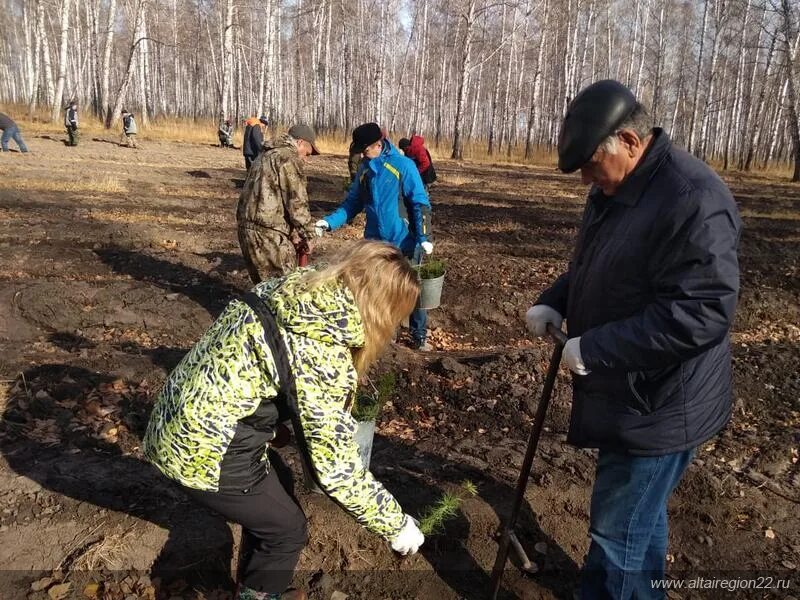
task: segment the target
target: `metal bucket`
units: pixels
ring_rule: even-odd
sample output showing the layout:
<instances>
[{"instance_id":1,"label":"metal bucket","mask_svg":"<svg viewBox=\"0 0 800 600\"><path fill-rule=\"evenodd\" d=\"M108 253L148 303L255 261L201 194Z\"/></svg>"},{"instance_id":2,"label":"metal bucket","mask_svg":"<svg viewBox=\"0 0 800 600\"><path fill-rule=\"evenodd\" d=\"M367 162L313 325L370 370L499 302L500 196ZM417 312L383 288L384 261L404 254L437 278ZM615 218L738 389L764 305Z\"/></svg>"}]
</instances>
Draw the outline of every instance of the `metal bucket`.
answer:
<instances>
[{"instance_id":1,"label":"metal bucket","mask_svg":"<svg viewBox=\"0 0 800 600\"><path fill-rule=\"evenodd\" d=\"M374 437L375 425L375 421L368 421L364 422L358 422L356 430L354 434L354 439L359 448L359 455L364 466L368 471L371 460L371 455ZM314 493L323 494L323 492L316 484L313 478L309 473L305 461L303 461L304 483L305 487L310 491Z\"/></svg>"},{"instance_id":2,"label":"metal bucket","mask_svg":"<svg viewBox=\"0 0 800 600\"><path fill-rule=\"evenodd\" d=\"M418 308L428 310L439 307L441 303L441 297L444 280L446 273L436 278L420 280L420 293L419 297Z\"/></svg>"}]
</instances>

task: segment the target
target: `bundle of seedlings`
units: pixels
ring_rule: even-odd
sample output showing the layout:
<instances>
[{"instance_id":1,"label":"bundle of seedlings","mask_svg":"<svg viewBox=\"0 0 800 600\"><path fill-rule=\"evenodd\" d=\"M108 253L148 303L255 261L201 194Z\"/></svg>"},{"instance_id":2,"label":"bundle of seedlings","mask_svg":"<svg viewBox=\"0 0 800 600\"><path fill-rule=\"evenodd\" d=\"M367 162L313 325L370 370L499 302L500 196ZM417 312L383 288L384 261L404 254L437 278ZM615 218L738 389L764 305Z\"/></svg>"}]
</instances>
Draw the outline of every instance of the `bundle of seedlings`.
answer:
<instances>
[{"instance_id":1,"label":"bundle of seedlings","mask_svg":"<svg viewBox=\"0 0 800 600\"><path fill-rule=\"evenodd\" d=\"M419 521L419 529L426 536L428 536L442 532L446 521L456 516L463 501L469 498L477 495L477 487L473 482L466 480L454 491L446 491L439 501L424 511Z\"/></svg>"},{"instance_id":2,"label":"bundle of seedlings","mask_svg":"<svg viewBox=\"0 0 800 600\"><path fill-rule=\"evenodd\" d=\"M358 422L368 422L376 420L386 402L391 398L394 393L396 385L396 379L394 373L389 372L378 377L375 383L368 377L365 378L365 385L359 387L351 412L354 419Z\"/></svg>"},{"instance_id":3,"label":"bundle of seedlings","mask_svg":"<svg viewBox=\"0 0 800 600\"><path fill-rule=\"evenodd\" d=\"M446 265L445 261L438 259L432 259L423 263L422 263L415 267L418 272L420 279L425 280L432 279L436 279L444 275L446 271Z\"/></svg>"}]
</instances>

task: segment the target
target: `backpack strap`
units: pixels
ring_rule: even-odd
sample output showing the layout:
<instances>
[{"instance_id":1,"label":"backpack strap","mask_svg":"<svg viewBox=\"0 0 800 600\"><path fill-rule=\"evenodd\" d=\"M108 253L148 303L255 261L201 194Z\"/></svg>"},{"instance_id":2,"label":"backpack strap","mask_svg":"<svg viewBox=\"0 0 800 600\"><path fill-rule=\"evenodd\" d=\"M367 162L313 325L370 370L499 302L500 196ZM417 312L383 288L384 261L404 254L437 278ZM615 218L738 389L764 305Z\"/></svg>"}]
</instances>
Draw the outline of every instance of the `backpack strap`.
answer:
<instances>
[{"instance_id":1,"label":"backpack strap","mask_svg":"<svg viewBox=\"0 0 800 600\"><path fill-rule=\"evenodd\" d=\"M264 331L264 337L270 348L274 362L278 372L279 382L279 391L275 400L281 420L291 419L298 448L309 473L317 485L322 489L312 461L299 416L296 382L292 369L285 343L277 324L275 317L261 298L252 291L247 291L241 298L254 312L260 321Z\"/></svg>"}]
</instances>

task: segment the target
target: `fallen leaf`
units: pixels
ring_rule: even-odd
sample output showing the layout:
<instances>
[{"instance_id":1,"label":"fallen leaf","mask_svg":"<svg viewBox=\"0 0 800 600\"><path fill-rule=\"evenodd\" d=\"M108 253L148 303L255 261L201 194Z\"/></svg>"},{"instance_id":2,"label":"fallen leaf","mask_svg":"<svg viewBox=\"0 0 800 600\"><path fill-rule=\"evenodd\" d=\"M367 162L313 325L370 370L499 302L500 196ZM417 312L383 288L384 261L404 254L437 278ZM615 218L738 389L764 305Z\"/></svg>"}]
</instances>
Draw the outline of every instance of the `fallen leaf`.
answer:
<instances>
[{"instance_id":1,"label":"fallen leaf","mask_svg":"<svg viewBox=\"0 0 800 600\"><path fill-rule=\"evenodd\" d=\"M769 539L775 539L775 533L771 528L767 528L764 533L765 537Z\"/></svg>"},{"instance_id":2,"label":"fallen leaf","mask_svg":"<svg viewBox=\"0 0 800 600\"><path fill-rule=\"evenodd\" d=\"M100 586L98 583L93 582L88 584L84 587L83 592L84 596L88 598L93 599L97 597L99 592Z\"/></svg>"},{"instance_id":3,"label":"fallen leaf","mask_svg":"<svg viewBox=\"0 0 800 600\"><path fill-rule=\"evenodd\" d=\"M51 586L47 592L49 597L53 600L62 600L68 597L72 584L69 582Z\"/></svg>"},{"instance_id":4,"label":"fallen leaf","mask_svg":"<svg viewBox=\"0 0 800 600\"><path fill-rule=\"evenodd\" d=\"M40 579L33 582L30 587L30 590L36 592L41 591L45 589L54 582L53 577L45 577Z\"/></svg>"}]
</instances>

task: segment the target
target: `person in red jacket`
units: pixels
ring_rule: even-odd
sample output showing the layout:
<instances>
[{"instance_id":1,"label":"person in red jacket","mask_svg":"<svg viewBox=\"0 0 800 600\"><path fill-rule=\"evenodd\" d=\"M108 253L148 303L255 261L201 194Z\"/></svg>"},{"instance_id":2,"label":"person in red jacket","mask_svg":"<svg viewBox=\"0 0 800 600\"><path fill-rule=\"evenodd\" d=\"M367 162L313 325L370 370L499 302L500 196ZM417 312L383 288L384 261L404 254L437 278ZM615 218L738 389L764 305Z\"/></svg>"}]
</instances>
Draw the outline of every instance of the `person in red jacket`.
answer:
<instances>
[{"instance_id":1,"label":"person in red jacket","mask_svg":"<svg viewBox=\"0 0 800 600\"><path fill-rule=\"evenodd\" d=\"M410 140L405 137L399 141L398 146L408 158L412 159L416 165L423 182L426 187L436 181L436 175L429 151L424 147L424 137L417 135L413 135Z\"/></svg>"}]
</instances>

